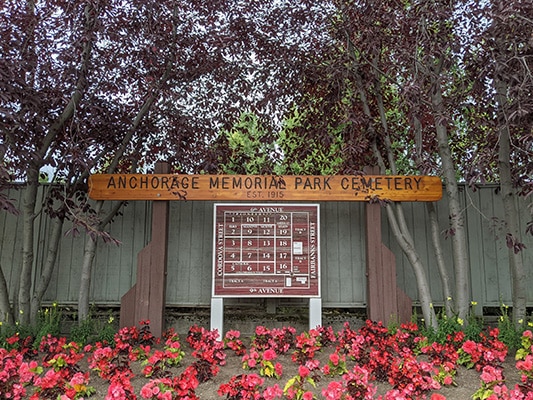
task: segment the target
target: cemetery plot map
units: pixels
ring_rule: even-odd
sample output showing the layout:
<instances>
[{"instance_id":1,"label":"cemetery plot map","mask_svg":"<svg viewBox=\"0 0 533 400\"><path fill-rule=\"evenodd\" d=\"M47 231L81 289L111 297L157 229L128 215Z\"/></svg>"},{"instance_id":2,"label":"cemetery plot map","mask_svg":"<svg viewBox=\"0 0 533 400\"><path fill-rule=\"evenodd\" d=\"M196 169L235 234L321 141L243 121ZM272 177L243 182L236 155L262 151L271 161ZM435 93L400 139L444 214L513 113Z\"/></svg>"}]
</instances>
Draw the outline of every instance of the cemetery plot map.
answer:
<instances>
[{"instance_id":1,"label":"cemetery plot map","mask_svg":"<svg viewBox=\"0 0 533 400\"><path fill-rule=\"evenodd\" d=\"M271 204L215 204L213 292L213 296L234 297L248 296L263 297L314 297L320 295L319 272L319 206L315 204L303 205Z\"/></svg>"}]
</instances>

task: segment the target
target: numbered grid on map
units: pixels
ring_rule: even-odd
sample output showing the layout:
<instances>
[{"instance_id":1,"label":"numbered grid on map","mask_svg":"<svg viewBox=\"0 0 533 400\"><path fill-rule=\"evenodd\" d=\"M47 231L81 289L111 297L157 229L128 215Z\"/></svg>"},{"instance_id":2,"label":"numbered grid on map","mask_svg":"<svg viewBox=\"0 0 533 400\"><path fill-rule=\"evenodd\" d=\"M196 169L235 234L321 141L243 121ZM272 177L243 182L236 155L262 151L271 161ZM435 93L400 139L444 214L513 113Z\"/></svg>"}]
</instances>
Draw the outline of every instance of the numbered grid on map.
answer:
<instances>
[{"instance_id":1,"label":"numbered grid on map","mask_svg":"<svg viewBox=\"0 0 533 400\"><path fill-rule=\"evenodd\" d=\"M319 293L318 278L317 228L318 216L318 208L314 205L313 211L306 211L303 206L282 205L271 207L253 204L244 206L230 205L216 213L216 245L214 293L227 296L270 295L296 296ZM270 261L269 255L274 257L274 261ZM313 292L303 292L311 288ZM268 231L273 227L275 232ZM251 261L246 261L247 256Z\"/></svg>"},{"instance_id":2,"label":"numbered grid on map","mask_svg":"<svg viewBox=\"0 0 533 400\"><path fill-rule=\"evenodd\" d=\"M278 214L274 216L246 214L242 215L232 212L224 212L225 250L225 273L238 274L247 274L251 273L270 274L288 273L292 271L292 262L291 251L292 241L291 218L290 213Z\"/></svg>"}]
</instances>

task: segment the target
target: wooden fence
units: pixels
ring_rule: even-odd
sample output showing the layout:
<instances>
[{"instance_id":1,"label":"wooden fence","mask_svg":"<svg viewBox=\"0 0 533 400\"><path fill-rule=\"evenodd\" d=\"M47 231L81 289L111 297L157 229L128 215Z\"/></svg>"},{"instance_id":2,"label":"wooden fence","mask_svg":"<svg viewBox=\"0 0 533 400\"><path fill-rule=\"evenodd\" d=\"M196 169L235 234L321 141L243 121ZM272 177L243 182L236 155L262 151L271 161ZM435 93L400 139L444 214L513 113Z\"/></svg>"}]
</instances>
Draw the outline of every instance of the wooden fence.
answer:
<instances>
[{"instance_id":1,"label":"wooden fence","mask_svg":"<svg viewBox=\"0 0 533 400\"><path fill-rule=\"evenodd\" d=\"M366 296L364 218L364 202L323 202L321 206L321 262L323 307L332 308L357 308L366 306ZM210 305L211 291L213 228L213 201L173 201L170 205L170 222L167 291L167 306L180 307L203 307ZM478 312L484 307L497 307L502 304L511 305L511 290L503 214L502 200L495 186L484 186L475 192L463 187L461 192L467 231L471 271L472 300L478 302ZM99 243L92 277L91 302L100 305L118 306L122 295L135 283L137 253L150 241L151 202L146 201L130 201L123 211L123 215L116 218L110 228L111 235L121 240L121 246ZM85 238L84 233L78 237L64 236L61 242L58 261L44 301L75 305L77 301ZM444 301L431 243L425 203L403 203L408 223L412 230L416 246L426 267L431 286L431 292L436 304ZM22 220L3 211L0 215L0 262L9 287L15 287L21 262ZM382 225L384 241L396 255L398 285L416 302L418 296L415 277L408 262L395 242L383 212ZM35 221L36 232L34 282L39 278L41 267L46 258L50 221L44 213L40 213ZM528 274L528 306L533 306L533 237L524 235L525 249L522 254ZM525 198L518 198L520 213L521 232L525 232L527 222L531 220L531 213ZM436 205L442 230L446 229L448 221L445 197ZM443 240L445 255L452 276L453 269L450 240ZM255 304L263 301L256 299L228 299L228 303ZM306 299L278 299L280 305L305 303ZM22 190L12 190L8 195L20 202ZM45 184L39 194L42 201L47 189Z\"/></svg>"}]
</instances>

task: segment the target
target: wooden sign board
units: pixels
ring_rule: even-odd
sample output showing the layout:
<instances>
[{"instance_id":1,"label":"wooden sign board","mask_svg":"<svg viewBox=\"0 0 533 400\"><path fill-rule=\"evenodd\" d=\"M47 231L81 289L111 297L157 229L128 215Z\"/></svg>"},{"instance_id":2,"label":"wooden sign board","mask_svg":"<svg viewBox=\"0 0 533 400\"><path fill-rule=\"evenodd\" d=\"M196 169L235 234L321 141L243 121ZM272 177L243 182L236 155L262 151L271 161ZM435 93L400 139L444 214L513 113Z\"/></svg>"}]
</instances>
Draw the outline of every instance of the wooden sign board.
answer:
<instances>
[{"instance_id":1,"label":"wooden sign board","mask_svg":"<svg viewBox=\"0 0 533 400\"><path fill-rule=\"evenodd\" d=\"M89 196L96 200L202 200L225 201L366 201L376 198L393 201L436 201L442 199L442 183L440 178L432 176L343 175L323 176L300 176L286 175L282 176L262 175L192 175L170 174L96 174L89 177Z\"/></svg>"},{"instance_id":2,"label":"wooden sign board","mask_svg":"<svg viewBox=\"0 0 533 400\"><path fill-rule=\"evenodd\" d=\"M319 206L315 204L298 205L290 204L215 204L214 219L213 276L213 297L320 297L319 226Z\"/></svg>"}]
</instances>

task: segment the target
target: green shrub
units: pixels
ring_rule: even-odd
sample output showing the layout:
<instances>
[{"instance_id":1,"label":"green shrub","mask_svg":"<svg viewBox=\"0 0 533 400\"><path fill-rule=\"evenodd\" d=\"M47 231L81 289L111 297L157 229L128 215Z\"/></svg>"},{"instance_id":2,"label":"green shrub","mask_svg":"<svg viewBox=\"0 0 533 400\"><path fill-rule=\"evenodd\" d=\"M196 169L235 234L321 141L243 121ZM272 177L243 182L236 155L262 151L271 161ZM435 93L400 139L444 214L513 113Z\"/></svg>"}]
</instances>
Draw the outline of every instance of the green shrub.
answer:
<instances>
[{"instance_id":1,"label":"green shrub","mask_svg":"<svg viewBox=\"0 0 533 400\"><path fill-rule=\"evenodd\" d=\"M114 338L117 328L114 322L114 318L110 315L106 321L95 318L90 314L87 318L71 328L70 335L71 340L84 345L86 344L100 342L106 342L112 344L114 343Z\"/></svg>"},{"instance_id":2,"label":"green shrub","mask_svg":"<svg viewBox=\"0 0 533 400\"><path fill-rule=\"evenodd\" d=\"M520 348L522 335L525 329L525 325L523 322L521 326L516 326L513 322L509 315L509 307L502 303L500 309L501 314L498 319L499 339L511 349L515 350Z\"/></svg>"}]
</instances>

